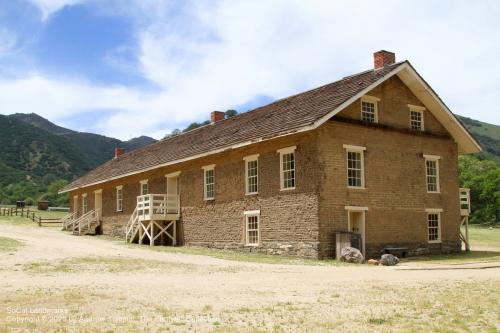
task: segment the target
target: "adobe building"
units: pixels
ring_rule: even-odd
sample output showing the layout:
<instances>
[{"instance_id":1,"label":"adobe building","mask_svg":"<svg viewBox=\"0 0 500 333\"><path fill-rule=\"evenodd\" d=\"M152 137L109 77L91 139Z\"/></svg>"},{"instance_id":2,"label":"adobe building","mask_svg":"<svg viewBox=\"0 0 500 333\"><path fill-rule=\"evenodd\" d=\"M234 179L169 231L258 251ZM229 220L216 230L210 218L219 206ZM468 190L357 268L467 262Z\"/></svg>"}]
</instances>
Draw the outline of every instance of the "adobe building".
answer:
<instances>
[{"instance_id":1,"label":"adobe building","mask_svg":"<svg viewBox=\"0 0 500 333\"><path fill-rule=\"evenodd\" d=\"M154 245L191 245L245 250L317 258L334 257L336 232L350 232L359 236L358 248L368 257L378 257L383 249L404 248L406 255L459 252L461 248L461 223L466 222L468 197L467 191L459 189L458 154L479 152L481 148L435 92L407 61L395 62L395 53L380 51L374 54L374 68L309 91L298 94L228 119L220 112L212 112L210 124L130 152L116 151L116 157L66 186L60 193L69 192L72 215L64 222L79 233L95 232L122 237L128 241Z\"/></svg>"}]
</instances>

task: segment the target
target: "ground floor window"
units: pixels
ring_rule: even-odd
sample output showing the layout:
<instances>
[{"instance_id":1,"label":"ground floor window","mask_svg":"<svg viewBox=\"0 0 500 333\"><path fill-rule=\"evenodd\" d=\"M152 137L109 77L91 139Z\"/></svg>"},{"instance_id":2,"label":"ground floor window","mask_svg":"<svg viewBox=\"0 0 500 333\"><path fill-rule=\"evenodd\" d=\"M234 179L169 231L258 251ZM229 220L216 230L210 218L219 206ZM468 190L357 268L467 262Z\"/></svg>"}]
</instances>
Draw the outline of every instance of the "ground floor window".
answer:
<instances>
[{"instance_id":1,"label":"ground floor window","mask_svg":"<svg viewBox=\"0 0 500 333\"><path fill-rule=\"evenodd\" d=\"M440 219L440 213L438 212L429 212L427 213L428 233L428 241L431 242L437 242L441 241Z\"/></svg>"},{"instance_id":2,"label":"ground floor window","mask_svg":"<svg viewBox=\"0 0 500 333\"><path fill-rule=\"evenodd\" d=\"M259 245L260 232L259 229L260 216L260 212L245 212L246 236L246 245L252 246L256 246Z\"/></svg>"}]
</instances>

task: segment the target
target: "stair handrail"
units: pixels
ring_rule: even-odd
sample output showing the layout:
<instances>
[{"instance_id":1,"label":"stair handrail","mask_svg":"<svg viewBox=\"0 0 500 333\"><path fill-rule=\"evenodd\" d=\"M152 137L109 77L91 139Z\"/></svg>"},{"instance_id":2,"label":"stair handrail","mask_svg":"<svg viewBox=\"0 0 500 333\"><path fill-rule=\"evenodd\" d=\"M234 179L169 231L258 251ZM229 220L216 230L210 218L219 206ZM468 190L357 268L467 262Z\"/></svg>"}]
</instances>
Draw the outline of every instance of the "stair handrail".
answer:
<instances>
[{"instance_id":1,"label":"stair handrail","mask_svg":"<svg viewBox=\"0 0 500 333\"><path fill-rule=\"evenodd\" d=\"M71 231L75 231L75 230L84 219L85 219L93 213L93 210L90 210L83 214L79 217L73 221L73 230Z\"/></svg>"},{"instance_id":2,"label":"stair handrail","mask_svg":"<svg viewBox=\"0 0 500 333\"><path fill-rule=\"evenodd\" d=\"M77 213L76 211L68 214L67 214L60 219L60 221L62 225L62 229L65 230L66 230L69 225L76 217Z\"/></svg>"},{"instance_id":3,"label":"stair handrail","mask_svg":"<svg viewBox=\"0 0 500 333\"><path fill-rule=\"evenodd\" d=\"M91 223L94 222L98 222L98 218L99 214L98 214L100 210L98 209L93 209L95 210L90 210L85 218L80 221L78 225L79 230L79 234L81 234L82 230L85 230L85 228L90 228Z\"/></svg>"},{"instance_id":4,"label":"stair handrail","mask_svg":"<svg viewBox=\"0 0 500 333\"><path fill-rule=\"evenodd\" d=\"M126 226L126 241L128 242L129 237L130 233L134 229L134 225L138 222L138 210L137 205L133 212L129 219L129 220Z\"/></svg>"}]
</instances>

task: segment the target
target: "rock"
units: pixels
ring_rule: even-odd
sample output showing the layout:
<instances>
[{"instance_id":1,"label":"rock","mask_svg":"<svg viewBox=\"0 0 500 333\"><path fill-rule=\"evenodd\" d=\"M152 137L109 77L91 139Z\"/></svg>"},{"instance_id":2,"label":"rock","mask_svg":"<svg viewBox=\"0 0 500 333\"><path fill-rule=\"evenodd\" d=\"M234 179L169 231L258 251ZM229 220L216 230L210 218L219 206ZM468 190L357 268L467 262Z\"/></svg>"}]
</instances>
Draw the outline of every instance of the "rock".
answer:
<instances>
[{"instance_id":1,"label":"rock","mask_svg":"<svg viewBox=\"0 0 500 333\"><path fill-rule=\"evenodd\" d=\"M399 262L399 258L391 254L384 254L381 256L380 263L381 265L388 266L393 266L398 264Z\"/></svg>"},{"instance_id":2,"label":"rock","mask_svg":"<svg viewBox=\"0 0 500 333\"><path fill-rule=\"evenodd\" d=\"M373 265L377 265L379 264L378 260L372 259L370 259L366 262L369 264Z\"/></svg>"},{"instance_id":3,"label":"rock","mask_svg":"<svg viewBox=\"0 0 500 333\"><path fill-rule=\"evenodd\" d=\"M358 249L351 247L346 247L341 249L340 260L344 262L353 263L361 263L365 260L362 254Z\"/></svg>"}]
</instances>

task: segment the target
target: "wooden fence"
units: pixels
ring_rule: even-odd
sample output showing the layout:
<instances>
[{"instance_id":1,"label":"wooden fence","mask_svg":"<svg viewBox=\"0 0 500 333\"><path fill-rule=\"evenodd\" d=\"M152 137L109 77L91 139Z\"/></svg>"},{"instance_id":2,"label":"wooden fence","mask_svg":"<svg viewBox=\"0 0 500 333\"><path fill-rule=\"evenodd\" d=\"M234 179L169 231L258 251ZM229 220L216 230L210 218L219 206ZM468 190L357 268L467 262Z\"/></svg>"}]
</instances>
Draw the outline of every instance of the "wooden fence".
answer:
<instances>
[{"instance_id":1,"label":"wooden fence","mask_svg":"<svg viewBox=\"0 0 500 333\"><path fill-rule=\"evenodd\" d=\"M12 207L8 208L0 208L0 216L18 216L27 218L38 224L40 227L43 224L61 224L61 219L57 218L53 218L51 219L47 218L43 218L40 216L36 216L35 211L28 208L23 208Z\"/></svg>"}]
</instances>

